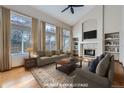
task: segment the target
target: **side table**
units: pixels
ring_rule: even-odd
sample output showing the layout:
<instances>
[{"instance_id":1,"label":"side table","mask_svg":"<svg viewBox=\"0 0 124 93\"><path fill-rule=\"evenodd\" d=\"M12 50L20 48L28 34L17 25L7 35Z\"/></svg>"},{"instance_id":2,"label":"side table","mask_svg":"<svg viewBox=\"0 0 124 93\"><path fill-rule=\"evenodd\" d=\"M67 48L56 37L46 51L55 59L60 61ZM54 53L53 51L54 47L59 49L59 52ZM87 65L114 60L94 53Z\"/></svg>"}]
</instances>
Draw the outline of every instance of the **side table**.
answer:
<instances>
[{"instance_id":1,"label":"side table","mask_svg":"<svg viewBox=\"0 0 124 93\"><path fill-rule=\"evenodd\" d=\"M29 69L36 66L37 64L37 58L35 57L33 58L25 58L24 61L24 65L25 69Z\"/></svg>"}]
</instances>

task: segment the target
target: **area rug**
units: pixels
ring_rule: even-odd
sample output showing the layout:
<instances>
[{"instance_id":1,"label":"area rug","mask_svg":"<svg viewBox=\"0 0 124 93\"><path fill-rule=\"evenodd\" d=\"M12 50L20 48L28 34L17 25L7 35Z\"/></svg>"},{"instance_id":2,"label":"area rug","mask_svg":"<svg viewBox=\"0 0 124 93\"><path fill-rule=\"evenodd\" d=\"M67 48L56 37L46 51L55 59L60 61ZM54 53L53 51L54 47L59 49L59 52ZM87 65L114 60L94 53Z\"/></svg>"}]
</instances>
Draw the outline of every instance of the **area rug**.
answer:
<instances>
[{"instance_id":1,"label":"area rug","mask_svg":"<svg viewBox=\"0 0 124 93\"><path fill-rule=\"evenodd\" d=\"M49 64L49 65L38 68L32 68L31 71L33 75L38 82L41 87L44 88L62 88L66 87L64 88L69 87L69 88L73 87L73 83L72 85L73 81L73 75L72 74L68 75L60 71L55 68L55 64Z\"/></svg>"},{"instance_id":2,"label":"area rug","mask_svg":"<svg viewBox=\"0 0 124 93\"><path fill-rule=\"evenodd\" d=\"M33 75L39 84L41 88L72 88L73 86L73 78L75 75L73 71L70 75L68 75L66 74L58 70L57 70L55 66L57 65L55 64L48 64L50 65L43 66L39 68L38 67L36 68L32 68L31 71ZM81 68L84 68L88 65L83 63L83 67Z\"/></svg>"}]
</instances>

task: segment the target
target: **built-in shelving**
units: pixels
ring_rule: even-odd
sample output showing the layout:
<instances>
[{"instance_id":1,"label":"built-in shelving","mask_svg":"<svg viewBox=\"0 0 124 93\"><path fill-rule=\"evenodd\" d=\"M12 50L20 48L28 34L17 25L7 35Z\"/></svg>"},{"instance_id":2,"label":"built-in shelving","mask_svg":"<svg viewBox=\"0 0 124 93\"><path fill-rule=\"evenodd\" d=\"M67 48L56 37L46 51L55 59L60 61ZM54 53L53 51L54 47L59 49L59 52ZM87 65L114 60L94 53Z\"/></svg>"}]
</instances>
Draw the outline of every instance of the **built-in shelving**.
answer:
<instances>
[{"instance_id":1,"label":"built-in shelving","mask_svg":"<svg viewBox=\"0 0 124 93\"><path fill-rule=\"evenodd\" d=\"M120 47L119 40L119 32L114 32L116 33L111 33L105 34L105 45L104 43L105 47L105 52L107 52L113 55L114 55L115 59L115 60L119 60L119 56L120 52L119 47Z\"/></svg>"},{"instance_id":2,"label":"built-in shelving","mask_svg":"<svg viewBox=\"0 0 124 93\"><path fill-rule=\"evenodd\" d=\"M73 38L73 54L74 56L78 56L78 42L79 44L78 40L79 41L77 37Z\"/></svg>"}]
</instances>

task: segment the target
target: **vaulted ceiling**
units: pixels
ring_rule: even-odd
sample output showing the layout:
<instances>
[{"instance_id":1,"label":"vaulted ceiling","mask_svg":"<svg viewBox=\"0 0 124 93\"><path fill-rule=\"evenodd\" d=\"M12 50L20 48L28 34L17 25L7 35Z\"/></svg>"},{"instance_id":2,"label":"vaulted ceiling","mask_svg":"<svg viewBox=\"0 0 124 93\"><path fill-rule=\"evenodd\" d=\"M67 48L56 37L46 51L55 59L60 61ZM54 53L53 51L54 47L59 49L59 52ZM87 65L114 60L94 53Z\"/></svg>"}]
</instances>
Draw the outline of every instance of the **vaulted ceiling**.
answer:
<instances>
[{"instance_id":1,"label":"vaulted ceiling","mask_svg":"<svg viewBox=\"0 0 124 93\"><path fill-rule=\"evenodd\" d=\"M82 17L84 15L91 10L94 6L92 5L86 5L83 7L75 7L74 10L75 13L73 15L70 11L70 9L69 9L66 11L62 13L60 12L68 6L66 5L33 5L30 7L32 7L41 11L57 19L58 20L63 22L72 26L78 22Z\"/></svg>"}]
</instances>

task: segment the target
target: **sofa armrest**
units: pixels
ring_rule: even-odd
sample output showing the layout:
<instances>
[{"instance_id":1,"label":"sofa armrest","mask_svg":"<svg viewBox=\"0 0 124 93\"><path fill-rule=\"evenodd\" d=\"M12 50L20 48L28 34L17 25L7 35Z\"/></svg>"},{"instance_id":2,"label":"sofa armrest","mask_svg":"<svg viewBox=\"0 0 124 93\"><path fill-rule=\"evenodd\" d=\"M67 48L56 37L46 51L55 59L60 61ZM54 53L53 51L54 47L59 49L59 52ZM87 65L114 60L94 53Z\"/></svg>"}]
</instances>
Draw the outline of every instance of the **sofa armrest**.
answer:
<instances>
[{"instance_id":1,"label":"sofa armrest","mask_svg":"<svg viewBox=\"0 0 124 93\"><path fill-rule=\"evenodd\" d=\"M75 78L76 76L77 75L80 79L88 81L91 83L93 83L98 84L99 88L100 86L103 87L110 87L110 83L108 79L104 77L102 77L96 74L89 71L87 71L77 68L75 72L75 75L76 73ZM87 81L87 83L88 83L88 82Z\"/></svg>"}]
</instances>

